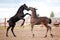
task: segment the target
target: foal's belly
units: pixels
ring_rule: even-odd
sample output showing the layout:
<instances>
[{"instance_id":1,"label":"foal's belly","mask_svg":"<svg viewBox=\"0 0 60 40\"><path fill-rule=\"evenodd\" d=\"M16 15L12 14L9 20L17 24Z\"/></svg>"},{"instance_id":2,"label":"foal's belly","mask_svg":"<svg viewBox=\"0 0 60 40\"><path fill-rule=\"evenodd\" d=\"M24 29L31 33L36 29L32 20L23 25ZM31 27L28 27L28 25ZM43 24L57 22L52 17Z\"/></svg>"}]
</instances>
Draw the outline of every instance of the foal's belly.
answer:
<instances>
[{"instance_id":1,"label":"foal's belly","mask_svg":"<svg viewBox=\"0 0 60 40\"><path fill-rule=\"evenodd\" d=\"M36 25L40 25L42 23L38 22L36 23L34 24Z\"/></svg>"}]
</instances>

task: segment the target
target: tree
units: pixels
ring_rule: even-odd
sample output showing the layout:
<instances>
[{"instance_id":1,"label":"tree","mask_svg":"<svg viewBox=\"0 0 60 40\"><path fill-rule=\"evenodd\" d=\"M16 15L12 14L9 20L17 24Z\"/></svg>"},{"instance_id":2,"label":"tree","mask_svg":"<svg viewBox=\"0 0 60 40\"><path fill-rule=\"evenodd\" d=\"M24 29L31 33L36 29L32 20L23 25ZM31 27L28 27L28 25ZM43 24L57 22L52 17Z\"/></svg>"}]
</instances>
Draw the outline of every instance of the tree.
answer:
<instances>
[{"instance_id":1,"label":"tree","mask_svg":"<svg viewBox=\"0 0 60 40\"><path fill-rule=\"evenodd\" d=\"M54 12L52 11L50 15L50 17L54 17Z\"/></svg>"}]
</instances>

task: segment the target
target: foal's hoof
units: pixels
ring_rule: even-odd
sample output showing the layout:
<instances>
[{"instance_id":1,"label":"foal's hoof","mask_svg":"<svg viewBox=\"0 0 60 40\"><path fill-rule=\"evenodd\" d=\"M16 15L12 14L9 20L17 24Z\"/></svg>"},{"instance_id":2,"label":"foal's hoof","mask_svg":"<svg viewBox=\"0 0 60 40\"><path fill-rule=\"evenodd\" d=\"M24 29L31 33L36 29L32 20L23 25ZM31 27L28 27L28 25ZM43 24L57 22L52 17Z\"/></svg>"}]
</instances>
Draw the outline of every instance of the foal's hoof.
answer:
<instances>
[{"instance_id":1,"label":"foal's hoof","mask_svg":"<svg viewBox=\"0 0 60 40\"><path fill-rule=\"evenodd\" d=\"M24 26L20 26L23 28L24 28Z\"/></svg>"},{"instance_id":2,"label":"foal's hoof","mask_svg":"<svg viewBox=\"0 0 60 40\"><path fill-rule=\"evenodd\" d=\"M8 35L5 36L8 37Z\"/></svg>"},{"instance_id":3,"label":"foal's hoof","mask_svg":"<svg viewBox=\"0 0 60 40\"><path fill-rule=\"evenodd\" d=\"M23 28L25 27L23 26L22 26Z\"/></svg>"},{"instance_id":4,"label":"foal's hoof","mask_svg":"<svg viewBox=\"0 0 60 40\"><path fill-rule=\"evenodd\" d=\"M46 35L43 37L46 38L48 36Z\"/></svg>"},{"instance_id":5,"label":"foal's hoof","mask_svg":"<svg viewBox=\"0 0 60 40\"><path fill-rule=\"evenodd\" d=\"M53 34L50 34L52 38L53 38Z\"/></svg>"},{"instance_id":6,"label":"foal's hoof","mask_svg":"<svg viewBox=\"0 0 60 40\"><path fill-rule=\"evenodd\" d=\"M33 38L35 36L33 33Z\"/></svg>"},{"instance_id":7,"label":"foal's hoof","mask_svg":"<svg viewBox=\"0 0 60 40\"><path fill-rule=\"evenodd\" d=\"M16 37L16 35L13 36Z\"/></svg>"}]
</instances>

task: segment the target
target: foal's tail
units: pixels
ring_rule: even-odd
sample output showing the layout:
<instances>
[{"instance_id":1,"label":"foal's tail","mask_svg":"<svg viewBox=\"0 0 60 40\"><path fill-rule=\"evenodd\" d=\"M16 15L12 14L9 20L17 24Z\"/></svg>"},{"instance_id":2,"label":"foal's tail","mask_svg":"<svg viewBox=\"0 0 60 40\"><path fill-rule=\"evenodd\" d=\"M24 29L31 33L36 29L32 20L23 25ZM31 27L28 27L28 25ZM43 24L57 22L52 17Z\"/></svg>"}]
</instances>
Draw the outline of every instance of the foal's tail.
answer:
<instances>
[{"instance_id":1,"label":"foal's tail","mask_svg":"<svg viewBox=\"0 0 60 40\"><path fill-rule=\"evenodd\" d=\"M9 22L9 20L6 21Z\"/></svg>"},{"instance_id":2,"label":"foal's tail","mask_svg":"<svg viewBox=\"0 0 60 40\"><path fill-rule=\"evenodd\" d=\"M52 22L52 21L49 17L49 24L53 23Z\"/></svg>"}]
</instances>

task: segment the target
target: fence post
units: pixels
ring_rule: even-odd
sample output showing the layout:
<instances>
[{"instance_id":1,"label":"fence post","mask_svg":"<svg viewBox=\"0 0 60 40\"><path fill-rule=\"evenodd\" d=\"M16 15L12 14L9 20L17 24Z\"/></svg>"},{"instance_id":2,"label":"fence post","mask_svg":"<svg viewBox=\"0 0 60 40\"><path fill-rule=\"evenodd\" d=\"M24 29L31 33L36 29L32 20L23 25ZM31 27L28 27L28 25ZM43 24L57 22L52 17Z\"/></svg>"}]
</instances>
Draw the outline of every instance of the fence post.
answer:
<instances>
[{"instance_id":1,"label":"fence post","mask_svg":"<svg viewBox=\"0 0 60 40\"><path fill-rule=\"evenodd\" d=\"M6 29L6 18L4 18L4 26Z\"/></svg>"}]
</instances>

